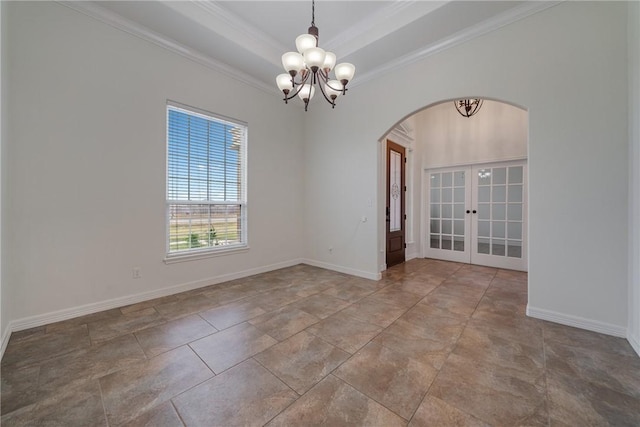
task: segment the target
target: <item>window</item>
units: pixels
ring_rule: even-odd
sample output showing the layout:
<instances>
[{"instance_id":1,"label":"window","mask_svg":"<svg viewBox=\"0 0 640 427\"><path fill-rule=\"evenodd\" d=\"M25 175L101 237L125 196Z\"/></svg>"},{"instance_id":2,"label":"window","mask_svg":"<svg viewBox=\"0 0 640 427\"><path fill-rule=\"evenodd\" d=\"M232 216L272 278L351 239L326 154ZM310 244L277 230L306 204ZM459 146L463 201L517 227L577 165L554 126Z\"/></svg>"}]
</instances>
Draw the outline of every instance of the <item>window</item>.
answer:
<instances>
[{"instance_id":1,"label":"window","mask_svg":"<svg viewBox=\"0 0 640 427\"><path fill-rule=\"evenodd\" d=\"M217 252L247 247L246 210L246 160L247 128L246 124L170 102L167 106L167 191L166 198L167 220L167 258L174 256Z\"/></svg>"}]
</instances>

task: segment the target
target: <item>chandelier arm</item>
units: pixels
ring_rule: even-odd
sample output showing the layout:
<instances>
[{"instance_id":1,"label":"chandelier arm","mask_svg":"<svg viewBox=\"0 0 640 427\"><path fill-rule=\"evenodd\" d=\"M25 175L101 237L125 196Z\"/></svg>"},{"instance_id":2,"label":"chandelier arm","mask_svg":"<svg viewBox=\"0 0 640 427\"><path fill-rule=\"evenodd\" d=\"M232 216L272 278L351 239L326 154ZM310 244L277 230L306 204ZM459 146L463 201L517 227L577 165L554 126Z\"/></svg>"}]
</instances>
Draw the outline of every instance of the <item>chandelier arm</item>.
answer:
<instances>
[{"instance_id":1,"label":"chandelier arm","mask_svg":"<svg viewBox=\"0 0 640 427\"><path fill-rule=\"evenodd\" d=\"M318 85L322 94L326 101L330 103L332 106L332 108L335 108L335 100L331 100L326 94L324 88L324 86L321 81Z\"/></svg>"},{"instance_id":2,"label":"chandelier arm","mask_svg":"<svg viewBox=\"0 0 640 427\"><path fill-rule=\"evenodd\" d=\"M284 100L287 101L292 99L296 96L297 96L300 91L303 87L307 81L311 73L308 73L305 77L300 83L295 83L294 81L294 89L297 85L297 90L296 90L289 96L285 96Z\"/></svg>"},{"instance_id":3,"label":"chandelier arm","mask_svg":"<svg viewBox=\"0 0 640 427\"><path fill-rule=\"evenodd\" d=\"M326 84L327 86L333 90L341 92L344 95L346 91L347 90L345 86L337 88L335 88L331 85L329 83L329 76L322 70L318 70L318 74L320 75L320 80Z\"/></svg>"}]
</instances>

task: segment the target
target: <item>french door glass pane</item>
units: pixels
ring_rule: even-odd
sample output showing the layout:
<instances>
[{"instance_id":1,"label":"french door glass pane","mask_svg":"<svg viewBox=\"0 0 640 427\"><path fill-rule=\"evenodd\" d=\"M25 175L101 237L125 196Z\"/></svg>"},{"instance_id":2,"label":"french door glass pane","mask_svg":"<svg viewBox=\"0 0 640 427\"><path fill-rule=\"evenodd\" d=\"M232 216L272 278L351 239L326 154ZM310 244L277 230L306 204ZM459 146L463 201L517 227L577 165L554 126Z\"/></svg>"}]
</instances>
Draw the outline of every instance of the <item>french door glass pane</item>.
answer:
<instances>
[{"instance_id":1,"label":"french door glass pane","mask_svg":"<svg viewBox=\"0 0 640 427\"><path fill-rule=\"evenodd\" d=\"M454 236L454 241L453 250L455 251L464 252L464 236Z\"/></svg>"},{"instance_id":2,"label":"french door glass pane","mask_svg":"<svg viewBox=\"0 0 640 427\"><path fill-rule=\"evenodd\" d=\"M507 257L521 258L522 256L522 242L520 241L513 241L509 240L508 242Z\"/></svg>"},{"instance_id":3,"label":"french door glass pane","mask_svg":"<svg viewBox=\"0 0 640 427\"><path fill-rule=\"evenodd\" d=\"M521 166L511 166L513 167L509 167L509 184L523 183L523 167Z\"/></svg>"},{"instance_id":4,"label":"french door glass pane","mask_svg":"<svg viewBox=\"0 0 640 427\"><path fill-rule=\"evenodd\" d=\"M465 171L455 171L451 172L434 172L430 174L430 179L429 206L431 217L429 228L430 248L445 250L464 251L466 196Z\"/></svg>"},{"instance_id":5,"label":"french door glass pane","mask_svg":"<svg viewBox=\"0 0 640 427\"><path fill-rule=\"evenodd\" d=\"M478 184L476 197L478 202L478 220L477 224L478 246L477 253L521 258L522 254L523 222L523 166L518 166L486 168L478 170Z\"/></svg>"},{"instance_id":6,"label":"french door glass pane","mask_svg":"<svg viewBox=\"0 0 640 427\"><path fill-rule=\"evenodd\" d=\"M489 254L490 252L490 240L487 238L478 238L478 248L477 252L480 254Z\"/></svg>"}]
</instances>

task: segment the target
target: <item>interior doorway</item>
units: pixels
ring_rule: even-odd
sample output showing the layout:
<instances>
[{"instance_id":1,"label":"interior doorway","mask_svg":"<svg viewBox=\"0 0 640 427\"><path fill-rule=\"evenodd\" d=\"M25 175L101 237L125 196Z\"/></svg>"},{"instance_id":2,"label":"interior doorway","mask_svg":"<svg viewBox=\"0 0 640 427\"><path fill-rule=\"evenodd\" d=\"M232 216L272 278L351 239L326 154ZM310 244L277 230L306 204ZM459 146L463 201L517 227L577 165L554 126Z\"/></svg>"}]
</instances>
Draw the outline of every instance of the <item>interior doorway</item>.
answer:
<instances>
[{"instance_id":1,"label":"interior doorway","mask_svg":"<svg viewBox=\"0 0 640 427\"><path fill-rule=\"evenodd\" d=\"M527 258L526 254L527 242L527 174L526 161L513 161L493 164L485 164L428 170L425 176L425 185L427 197L426 206L425 240L424 244L426 257L516 270L527 271Z\"/></svg>"},{"instance_id":2,"label":"interior doorway","mask_svg":"<svg viewBox=\"0 0 640 427\"><path fill-rule=\"evenodd\" d=\"M387 139L386 192L386 265L389 267L405 262L406 237L405 234L406 224L405 202L406 186L405 182L406 162L406 155L405 148Z\"/></svg>"},{"instance_id":3,"label":"interior doorway","mask_svg":"<svg viewBox=\"0 0 640 427\"><path fill-rule=\"evenodd\" d=\"M419 257L442 258L528 271L527 200L527 173L529 114L526 108L505 102L485 98L481 108L471 117L460 115L452 99L435 103L411 114L395 124L380 140L378 187L380 214L378 225L380 272L394 264L392 247L396 250L404 249L404 260ZM390 139L406 149L406 181L400 188L407 188L401 206L407 208L401 213L404 238L392 239L390 223L392 214L390 202L389 160L391 156L387 143ZM441 173L451 172L451 201L437 203L451 203L451 218L434 218L442 229L432 232L430 174L434 171ZM504 166L507 180L510 165L522 166L522 183L498 183L485 183L486 178L480 179L474 167L486 169L499 180ZM462 171L465 179L464 189L472 192L465 195L464 203L453 199L457 185L453 181L455 171ZM509 194L509 185L522 187L522 202L500 201L502 185L506 186L504 197L516 197L515 186ZM522 219L517 219L515 208L516 203L521 203ZM489 201L479 201L485 191L489 191ZM461 213L453 210L463 207L463 217L455 217ZM438 238L438 247L432 247L432 240ZM504 219L499 215L504 203ZM485 215L485 208L489 208L489 217Z\"/></svg>"}]
</instances>

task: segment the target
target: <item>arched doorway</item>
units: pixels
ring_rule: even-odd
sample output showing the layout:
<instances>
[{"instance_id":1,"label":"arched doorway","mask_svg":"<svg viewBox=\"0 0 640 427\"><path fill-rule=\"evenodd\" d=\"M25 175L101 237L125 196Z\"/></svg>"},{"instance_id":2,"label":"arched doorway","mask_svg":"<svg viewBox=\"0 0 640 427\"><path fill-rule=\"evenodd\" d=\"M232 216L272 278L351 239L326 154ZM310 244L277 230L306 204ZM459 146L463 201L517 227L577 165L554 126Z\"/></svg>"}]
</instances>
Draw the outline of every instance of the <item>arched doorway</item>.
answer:
<instances>
[{"instance_id":1,"label":"arched doorway","mask_svg":"<svg viewBox=\"0 0 640 427\"><path fill-rule=\"evenodd\" d=\"M405 209L406 215L406 258L429 257L526 271L528 267L527 196L528 111L519 106L493 99L484 99L482 107L472 117L463 117L455 108L453 100L437 102L409 115L397 123L380 141L381 172L388 170L387 141L395 142L400 139L407 152ZM391 189L385 179L379 179L381 200L388 200ZM381 252L385 255L380 264L385 267L388 246L386 228L384 238L380 243Z\"/></svg>"}]
</instances>

